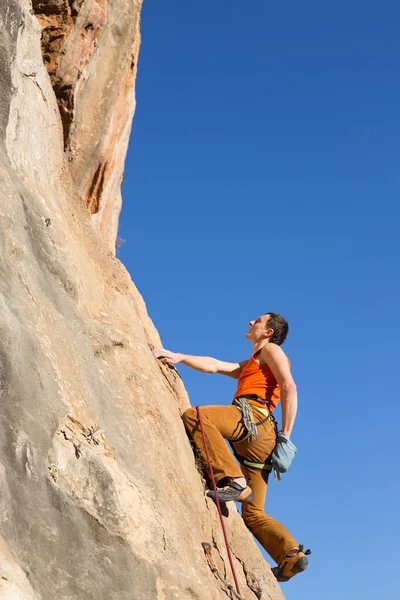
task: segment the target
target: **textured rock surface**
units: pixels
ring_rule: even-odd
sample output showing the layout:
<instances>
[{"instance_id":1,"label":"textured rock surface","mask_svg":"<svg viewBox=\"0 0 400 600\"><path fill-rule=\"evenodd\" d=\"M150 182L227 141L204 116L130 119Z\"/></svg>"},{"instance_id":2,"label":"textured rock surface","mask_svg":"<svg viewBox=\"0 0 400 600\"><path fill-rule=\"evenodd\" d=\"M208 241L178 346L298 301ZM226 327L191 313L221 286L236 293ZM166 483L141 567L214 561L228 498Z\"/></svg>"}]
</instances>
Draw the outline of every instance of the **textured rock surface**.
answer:
<instances>
[{"instance_id":1,"label":"textured rock surface","mask_svg":"<svg viewBox=\"0 0 400 600\"><path fill-rule=\"evenodd\" d=\"M123 175L124 163L135 105L134 88L140 40L139 23L141 0L33 0L33 8L43 31L41 44L44 62L47 68L58 103L63 124L64 144L77 192L86 204L91 217L92 225L101 232L109 248L114 252L121 206L120 187Z\"/></svg>"},{"instance_id":2,"label":"textured rock surface","mask_svg":"<svg viewBox=\"0 0 400 600\"><path fill-rule=\"evenodd\" d=\"M40 44L41 30L28 0L11 0L0 8L0 82L2 89L0 104L0 535L0 597L9 600L120 600L221 599L229 597L206 564L200 542L211 542L219 568L231 578L214 504L204 499L203 486L179 415L189 402L178 374L153 360L151 349L161 343L142 300L124 268L107 248L102 236L91 227L74 169L65 154L63 128L53 87L42 60ZM235 509L231 510L227 525L244 598L281 600L281 592ZM76 160L84 165L85 149L76 147ZM52 0L48 6L63 6L61 0Z\"/></svg>"}]
</instances>

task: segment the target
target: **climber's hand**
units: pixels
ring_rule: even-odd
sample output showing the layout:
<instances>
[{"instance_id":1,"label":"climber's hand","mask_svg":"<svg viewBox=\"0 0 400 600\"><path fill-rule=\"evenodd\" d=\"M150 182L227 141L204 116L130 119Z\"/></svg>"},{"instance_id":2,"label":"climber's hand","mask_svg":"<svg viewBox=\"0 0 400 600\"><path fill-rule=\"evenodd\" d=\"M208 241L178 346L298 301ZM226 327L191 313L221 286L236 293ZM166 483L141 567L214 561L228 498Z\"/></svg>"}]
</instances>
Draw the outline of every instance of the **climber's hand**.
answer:
<instances>
[{"instance_id":1,"label":"climber's hand","mask_svg":"<svg viewBox=\"0 0 400 600\"><path fill-rule=\"evenodd\" d=\"M163 348L153 351L155 358L159 359L162 363L170 365L174 365L182 361L183 356L181 354L172 352Z\"/></svg>"}]
</instances>

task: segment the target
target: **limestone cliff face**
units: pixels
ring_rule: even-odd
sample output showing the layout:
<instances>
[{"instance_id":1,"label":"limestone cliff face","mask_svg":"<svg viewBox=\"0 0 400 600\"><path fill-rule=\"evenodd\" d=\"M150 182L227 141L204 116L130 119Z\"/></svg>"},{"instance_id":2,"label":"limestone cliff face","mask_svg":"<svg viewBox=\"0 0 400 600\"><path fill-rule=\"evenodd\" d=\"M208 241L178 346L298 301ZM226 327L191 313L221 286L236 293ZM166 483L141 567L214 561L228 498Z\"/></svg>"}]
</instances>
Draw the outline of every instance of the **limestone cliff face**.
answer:
<instances>
[{"instance_id":1,"label":"limestone cliff face","mask_svg":"<svg viewBox=\"0 0 400 600\"><path fill-rule=\"evenodd\" d=\"M0 8L0 81L2 92L0 103L0 563L0 597L4 600L119 600L223 599L229 597L206 564L200 542L211 542L219 569L231 579L215 506L204 498L204 489L179 415L189 403L178 373L157 364L150 350L161 343L143 302L125 269L109 250L101 234L93 229L82 196L85 168L92 169L95 161L86 133L106 122L110 125L99 136L103 154L118 152L121 166L124 158L121 141L114 136L119 127L128 135L132 96L122 84L114 100L95 106L96 84L101 99L112 68L93 69L86 84L77 77L73 82L73 115L68 128L60 116L61 96L53 89L67 84L66 72L81 68L83 50L72 43L62 56L69 56L68 67L50 55L50 75L44 66L41 50L41 28L28 0L10 0ZM268 567L234 508L226 522L243 595L249 600L283 598ZM137 28L138 2L121 0L89 2L35 1L35 11L41 10L41 23L68 5L69 28L64 48L86 6L92 6L91 23L119 32L122 9L133 23L124 23L112 52L127 54L126 31ZM94 41L92 29L88 35L100 61L109 38L103 29ZM126 92L127 113L122 100ZM123 115L122 124L112 124Z\"/></svg>"},{"instance_id":2,"label":"limestone cliff face","mask_svg":"<svg viewBox=\"0 0 400 600\"><path fill-rule=\"evenodd\" d=\"M142 0L33 0L33 9L43 30L41 44L44 62L47 68L57 100L63 125L64 146L77 192L86 204L94 227L101 232L109 248L114 252L121 204L120 187L123 175L124 163L135 105L134 88L140 39L139 26L140 11Z\"/></svg>"}]
</instances>

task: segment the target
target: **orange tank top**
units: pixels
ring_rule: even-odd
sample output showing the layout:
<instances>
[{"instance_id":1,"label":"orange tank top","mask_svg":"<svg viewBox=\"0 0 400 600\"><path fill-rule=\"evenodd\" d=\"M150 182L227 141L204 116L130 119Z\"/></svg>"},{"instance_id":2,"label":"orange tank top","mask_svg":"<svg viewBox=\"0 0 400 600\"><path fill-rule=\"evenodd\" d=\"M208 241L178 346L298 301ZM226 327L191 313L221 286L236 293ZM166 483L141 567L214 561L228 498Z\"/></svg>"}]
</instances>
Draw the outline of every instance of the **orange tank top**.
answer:
<instances>
[{"instance_id":1,"label":"orange tank top","mask_svg":"<svg viewBox=\"0 0 400 600\"><path fill-rule=\"evenodd\" d=\"M238 386L235 394L235 398L245 394L255 394L260 398L267 401L271 413L276 407L280 398L280 390L279 385L274 376L271 370L267 365L258 363L254 358L261 352L261 348L253 354L247 364L243 369L238 382ZM254 400L249 400L249 403L261 407L266 405Z\"/></svg>"}]
</instances>

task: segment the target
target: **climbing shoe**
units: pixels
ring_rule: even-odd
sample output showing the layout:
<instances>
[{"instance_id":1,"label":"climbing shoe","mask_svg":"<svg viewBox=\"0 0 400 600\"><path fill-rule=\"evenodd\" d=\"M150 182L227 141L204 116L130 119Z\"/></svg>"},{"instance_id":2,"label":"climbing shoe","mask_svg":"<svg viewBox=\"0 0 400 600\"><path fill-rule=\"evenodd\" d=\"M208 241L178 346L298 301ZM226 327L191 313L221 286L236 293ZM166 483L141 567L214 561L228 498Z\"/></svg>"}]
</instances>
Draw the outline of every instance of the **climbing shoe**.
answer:
<instances>
[{"instance_id":1,"label":"climbing shoe","mask_svg":"<svg viewBox=\"0 0 400 600\"><path fill-rule=\"evenodd\" d=\"M244 488L234 481L230 481L224 488L218 489L218 498L220 502L224 502L233 501L245 503L251 502L253 498L253 493L248 486L244 487ZM215 500L215 494L213 490L208 490L206 495L214 500Z\"/></svg>"},{"instance_id":2,"label":"climbing shoe","mask_svg":"<svg viewBox=\"0 0 400 600\"><path fill-rule=\"evenodd\" d=\"M311 554L311 550L304 551L303 545L300 545L297 553L292 556L286 556L280 564L276 567L272 568L272 571L276 578L280 582L286 582L295 575L305 570L308 566L308 562L307 555Z\"/></svg>"}]
</instances>

